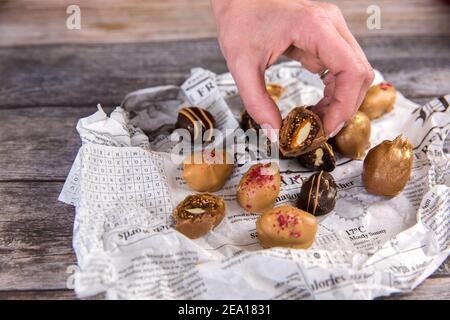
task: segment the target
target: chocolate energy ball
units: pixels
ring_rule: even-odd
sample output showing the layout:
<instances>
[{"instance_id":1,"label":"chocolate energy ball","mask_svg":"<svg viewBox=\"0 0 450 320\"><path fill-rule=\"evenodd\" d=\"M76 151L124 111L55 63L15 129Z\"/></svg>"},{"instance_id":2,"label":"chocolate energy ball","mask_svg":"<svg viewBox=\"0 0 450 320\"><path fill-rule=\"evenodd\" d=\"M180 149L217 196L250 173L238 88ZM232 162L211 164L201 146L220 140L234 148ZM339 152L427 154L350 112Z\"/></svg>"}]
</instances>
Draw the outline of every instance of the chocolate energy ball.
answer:
<instances>
[{"instance_id":1,"label":"chocolate energy ball","mask_svg":"<svg viewBox=\"0 0 450 320\"><path fill-rule=\"evenodd\" d=\"M358 111L364 112L371 120L381 117L384 113L392 112L396 99L396 91L395 87L391 84L386 82L382 82L382 83L372 86L368 91Z\"/></svg>"},{"instance_id":2,"label":"chocolate energy ball","mask_svg":"<svg viewBox=\"0 0 450 320\"><path fill-rule=\"evenodd\" d=\"M176 207L173 213L173 217L175 221L175 228L182 233L191 239L196 239L208 233L212 229L216 227L224 218L226 207L225 201L221 198L211 194L205 193L203 194L189 195Z\"/></svg>"},{"instance_id":3,"label":"chocolate energy ball","mask_svg":"<svg viewBox=\"0 0 450 320\"><path fill-rule=\"evenodd\" d=\"M314 150L301 155L297 158L300 164L304 167L308 169L315 170L322 170L330 172L334 170L336 166L336 159L334 154L333 149L326 141L320 147Z\"/></svg>"},{"instance_id":4,"label":"chocolate energy ball","mask_svg":"<svg viewBox=\"0 0 450 320\"><path fill-rule=\"evenodd\" d=\"M372 194L391 197L395 196L403 190L409 179L411 174L413 162L413 147L409 141L400 135L393 141L386 140L370 150L364 160L362 178L365 188Z\"/></svg>"},{"instance_id":5,"label":"chocolate energy ball","mask_svg":"<svg viewBox=\"0 0 450 320\"><path fill-rule=\"evenodd\" d=\"M215 192L220 190L225 184L232 172L234 167L232 157L227 154L225 150L211 150L213 151L204 150L203 152L193 153L184 161L182 177L189 187L194 190L200 192Z\"/></svg>"},{"instance_id":6,"label":"chocolate energy ball","mask_svg":"<svg viewBox=\"0 0 450 320\"><path fill-rule=\"evenodd\" d=\"M279 167L274 163L267 163L265 164L257 164L252 166L244 175L241 179L237 191L237 200L240 206L248 212L257 213L261 213L270 208L272 208L280 191L281 181Z\"/></svg>"},{"instance_id":7,"label":"chocolate energy ball","mask_svg":"<svg viewBox=\"0 0 450 320\"><path fill-rule=\"evenodd\" d=\"M294 207L285 205L268 210L256 221L256 226L259 242L263 248L278 247L285 247L299 249L304 249L308 248L314 243L317 231L317 221L315 217L309 213Z\"/></svg>"},{"instance_id":8,"label":"chocolate energy ball","mask_svg":"<svg viewBox=\"0 0 450 320\"><path fill-rule=\"evenodd\" d=\"M318 148L326 139L321 120L316 114L304 107L296 107L291 111L283 121L279 136L280 148L281 151L284 156L298 156Z\"/></svg>"},{"instance_id":9,"label":"chocolate energy ball","mask_svg":"<svg viewBox=\"0 0 450 320\"><path fill-rule=\"evenodd\" d=\"M356 113L347 125L331 140L336 150L344 156L353 159L360 159L364 157L366 150L370 147L371 125L370 120L365 113L358 111Z\"/></svg>"},{"instance_id":10,"label":"chocolate energy ball","mask_svg":"<svg viewBox=\"0 0 450 320\"><path fill-rule=\"evenodd\" d=\"M337 186L331 174L324 171L320 171L310 176L304 183L301 188L300 194L297 203L297 207L310 213L316 216L327 214L334 209L336 202Z\"/></svg>"},{"instance_id":11,"label":"chocolate energy ball","mask_svg":"<svg viewBox=\"0 0 450 320\"><path fill-rule=\"evenodd\" d=\"M261 129L260 125L252 118L246 110L243 110L241 114L241 120L240 125L241 123L241 128L246 131L246 130L253 129L257 130Z\"/></svg>"},{"instance_id":12,"label":"chocolate energy ball","mask_svg":"<svg viewBox=\"0 0 450 320\"><path fill-rule=\"evenodd\" d=\"M216 124L214 118L211 113L206 110L202 108L196 107L184 107L178 111L177 121L175 125L175 129L186 129L190 132L192 142L197 141L206 142L210 142L212 138L213 134L212 129L214 129ZM204 133L211 128L208 135L204 137Z\"/></svg>"}]
</instances>

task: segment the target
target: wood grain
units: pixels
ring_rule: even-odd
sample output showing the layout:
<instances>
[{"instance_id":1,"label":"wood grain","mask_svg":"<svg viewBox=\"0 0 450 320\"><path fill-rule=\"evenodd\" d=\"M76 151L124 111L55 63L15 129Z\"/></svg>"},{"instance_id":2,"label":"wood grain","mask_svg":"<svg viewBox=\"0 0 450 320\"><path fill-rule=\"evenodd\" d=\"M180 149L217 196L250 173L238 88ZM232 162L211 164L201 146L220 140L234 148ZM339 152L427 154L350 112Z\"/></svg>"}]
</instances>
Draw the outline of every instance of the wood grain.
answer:
<instances>
[{"instance_id":1,"label":"wood grain","mask_svg":"<svg viewBox=\"0 0 450 320\"><path fill-rule=\"evenodd\" d=\"M126 93L145 87L169 84L180 84L186 79L191 67L203 67L218 73L227 72L226 65L215 39L204 40L130 44L94 45L55 45L42 47L0 48L0 108L56 106L94 106L98 103L107 106L119 105ZM383 72L388 80L394 83L403 94L410 98L418 98L442 95L450 92L450 42L447 37L390 37L384 38L362 39L360 42L373 66Z\"/></svg>"},{"instance_id":2,"label":"wood grain","mask_svg":"<svg viewBox=\"0 0 450 320\"><path fill-rule=\"evenodd\" d=\"M212 37L216 35L215 23L212 16L208 0L82 0L76 1L81 10L81 30L68 30L66 26L66 7L75 3L70 0L0 0L0 46L59 43L107 43L189 39ZM449 20L450 10L445 0L406 0L402 1L382 0L330 0L340 7L352 32L357 36L370 37L384 35L450 35ZM368 30L366 21L369 15L366 11L369 5L378 5L381 11L381 30Z\"/></svg>"},{"instance_id":3,"label":"wood grain","mask_svg":"<svg viewBox=\"0 0 450 320\"><path fill-rule=\"evenodd\" d=\"M81 144L80 138L75 128L79 119L90 115L98 109L92 105L88 107L61 108L55 107L37 107L13 109L0 109L0 181L15 181L19 180L36 181L64 181L69 171ZM104 108L105 112L111 112L113 108Z\"/></svg>"},{"instance_id":4,"label":"wood grain","mask_svg":"<svg viewBox=\"0 0 450 320\"><path fill-rule=\"evenodd\" d=\"M430 278L425 281L411 292L402 294L395 294L388 297L385 297L381 299L394 300L438 300L450 300L450 278L446 277L447 278Z\"/></svg>"},{"instance_id":5,"label":"wood grain","mask_svg":"<svg viewBox=\"0 0 450 320\"><path fill-rule=\"evenodd\" d=\"M420 285L413 291L409 293L399 294L395 294L388 297L383 297L377 299L381 300L434 300L438 298L441 300L450 300L450 278L429 278ZM77 299L76 294L71 290L16 290L14 291L0 291L0 300L58 300ZM94 300L103 299L104 295L100 294L83 300Z\"/></svg>"},{"instance_id":6,"label":"wood grain","mask_svg":"<svg viewBox=\"0 0 450 320\"><path fill-rule=\"evenodd\" d=\"M0 291L0 300L71 300L78 299L74 291L67 289L66 290L60 289L55 290L22 290L4 291ZM98 295L81 299L82 300L100 300L105 298L103 294Z\"/></svg>"},{"instance_id":7,"label":"wood grain","mask_svg":"<svg viewBox=\"0 0 450 320\"><path fill-rule=\"evenodd\" d=\"M67 269L70 265L76 265L76 260L72 248L72 237L74 214L74 208L56 200L63 184L59 182L38 183L34 182L18 182L16 183L0 183L0 290L65 289L68 276Z\"/></svg>"}]
</instances>

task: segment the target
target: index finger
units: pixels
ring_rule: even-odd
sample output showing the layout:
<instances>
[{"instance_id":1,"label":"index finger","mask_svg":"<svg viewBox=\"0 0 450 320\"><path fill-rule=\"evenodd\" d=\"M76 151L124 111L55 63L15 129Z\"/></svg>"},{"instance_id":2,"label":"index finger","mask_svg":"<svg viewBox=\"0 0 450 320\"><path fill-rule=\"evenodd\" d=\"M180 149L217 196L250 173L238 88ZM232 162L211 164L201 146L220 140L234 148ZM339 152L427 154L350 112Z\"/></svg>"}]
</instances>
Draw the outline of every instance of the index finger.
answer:
<instances>
[{"instance_id":1,"label":"index finger","mask_svg":"<svg viewBox=\"0 0 450 320\"><path fill-rule=\"evenodd\" d=\"M335 78L335 86L333 95L328 106L322 104L313 110L319 114L323 122L325 132L329 135L344 125L346 121L350 120L356 110L360 93L366 77L366 68L356 56L354 51L351 47L342 37L332 24L330 22L318 30L317 39L321 39L315 43L315 48L309 48L315 50L318 57L323 64Z\"/></svg>"}]
</instances>

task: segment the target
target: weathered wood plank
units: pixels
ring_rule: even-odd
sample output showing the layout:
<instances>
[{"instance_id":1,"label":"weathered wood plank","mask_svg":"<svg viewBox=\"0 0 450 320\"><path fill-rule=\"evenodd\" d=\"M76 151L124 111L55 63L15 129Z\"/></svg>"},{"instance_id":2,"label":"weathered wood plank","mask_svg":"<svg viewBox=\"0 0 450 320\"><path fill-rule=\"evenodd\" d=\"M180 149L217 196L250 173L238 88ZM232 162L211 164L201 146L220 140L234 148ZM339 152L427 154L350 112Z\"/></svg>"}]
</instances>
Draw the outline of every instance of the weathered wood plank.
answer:
<instances>
[{"instance_id":1,"label":"weathered wood plank","mask_svg":"<svg viewBox=\"0 0 450 320\"><path fill-rule=\"evenodd\" d=\"M71 106L103 104L108 105L118 105L128 92L145 87L168 84L182 84L192 67L200 66L221 73L226 71L226 65L215 39L206 40L102 45L66 45L38 46L0 49L0 108L51 106ZM437 96L450 92L450 44L449 37L390 37L362 39L361 43L374 67L385 73L387 79L395 84L402 93L409 97Z\"/></svg>"},{"instance_id":2,"label":"weathered wood plank","mask_svg":"<svg viewBox=\"0 0 450 320\"><path fill-rule=\"evenodd\" d=\"M32 108L10 109L0 109L0 181L23 180L57 180L64 181L74 160L81 143L79 136L75 129L78 119L90 115L96 111L96 107L93 105L89 107L59 108ZM110 112L113 108L105 108L105 112Z\"/></svg>"},{"instance_id":3,"label":"weathered wood plank","mask_svg":"<svg viewBox=\"0 0 450 320\"><path fill-rule=\"evenodd\" d=\"M73 290L14 290L12 291L0 291L0 300L72 300L77 298Z\"/></svg>"},{"instance_id":4,"label":"weathered wood plank","mask_svg":"<svg viewBox=\"0 0 450 320\"><path fill-rule=\"evenodd\" d=\"M0 290L20 290L65 289L68 276L67 268L77 263L72 249L72 234L74 215L74 208L56 200L63 184L59 182L34 183L0 183Z\"/></svg>"},{"instance_id":5,"label":"weathered wood plank","mask_svg":"<svg viewBox=\"0 0 450 320\"><path fill-rule=\"evenodd\" d=\"M74 2L67 0L42 0L38 1L22 0L13 1L0 1L0 29L4 32L0 33L0 46L31 44L66 43L100 43L133 42L159 40L192 39L216 36L216 31L208 0L154 0L150 1L134 0L80 0L76 2L81 8L81 30L67 30L66 25L66 8ZM449 19L450 13L445 1L435 0L406 0L402 1L382 0L330 0L341 8L351 31L358 36L403 35L449 35ZM367 28L368 5L378 5L381 10L381 30L371 30Z\"/></svg>"},{"instance_id":6,"label":"weathered wood plank","mask_svg":"<svg viewBox=\"0 0 450 320\"><path fill-rule=\"evenodd\" d=\"M411 292L403 294L395 294L388 297L381 298L388 300L450 300L450 278L446 277L442 278L430 278L426 280L420 285Z\"/></svg>"},{"instance_id":7,"label":"weathered wood plank","mask_svg":"<svg viewBox=\"0 0 450 320\"><path fill-rule=\"evenodd\" d=\"M4 291L0 291L0 300L71 300L78 299L74 291L69 289L65 290L24 290ZM99 300L104 298L104 294L100 294L95 296L82 299L83 300Z\"/></svg>"},{"instance_id":8,"label":"weathered wood plank","mask_svg":"<svg viewBox=\"0 0 450 320\"><path fill-rule=\"evenodd\" d=\"M383 300L434 300L438 299L443 300L450 300L450 278L430 278L425 281L412 292L403 294L395 294L391 296L379 298ZM54 290L50 291L40 290L38 291L29 290L25 291L0 291L0 300L55 300L78 299L72 290ZM102 299L105 295L98 295L93 297L88 298L89 300Z\"/></svg>"}]
</instances>

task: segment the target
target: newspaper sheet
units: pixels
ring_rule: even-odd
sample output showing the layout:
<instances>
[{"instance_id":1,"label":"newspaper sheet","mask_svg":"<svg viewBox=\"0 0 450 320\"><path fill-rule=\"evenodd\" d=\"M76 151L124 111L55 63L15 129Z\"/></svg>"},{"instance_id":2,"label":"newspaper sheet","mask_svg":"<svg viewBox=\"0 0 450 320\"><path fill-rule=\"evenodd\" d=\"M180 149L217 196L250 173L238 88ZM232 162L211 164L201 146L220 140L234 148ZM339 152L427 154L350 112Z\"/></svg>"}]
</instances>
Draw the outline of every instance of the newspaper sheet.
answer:
<instances>
[{"instance_id":1,"label":"newspaper sheet","mask_svg":"<svg viewBox=\"0 0 450 320\"><path fill-rule=\"evenodd\" d=\"M219 194L226 200L228 209L225 218L218 227L200 239L190 240L172 228L172 210L186 196L193 193L181 179L181 166L172 162L169 153L174 144L169 137L174 128L178 108L188 105L202 106L212 113L220 129L235 129L243 106L232 78L229 73L220 75L196 67L183 85L154 87L130 93L109 117L100 107L96 113L79 121L77 129L83 142L60 196L61 201L74 205L76 209L73 242L80 270L75 276L75 291L80 298L105 292L109 299L367 299L412 290L437 269L450 253L450 164L448 151L450 146L450 121L449 96L437 98L420 107L399 94L393 111L372 123L371 146L401 134L409 138L414 146L414 165L409 183L401 194L391 199L373 196L364 189L361 179L362 162L338 157L336 169L332 173L339 188L336 208L331 213L319 218L319 228L315 244L307 250L276 248L263 250L258 243L255 225L258 215L245 213L236 203L236 187L250 163L235 167L233 174ZM266 73L266 82L281 85L287 89L277 103L284 116L293 106L315 104L322 96L323 85L318 77L308 72L294 61L273 66ZM302 183L312 172L303 168L294 160L280 160L282 186L276 205L295 203ZM377 71L375 83L384 80Z\"/></svg>"}]
</instances>

